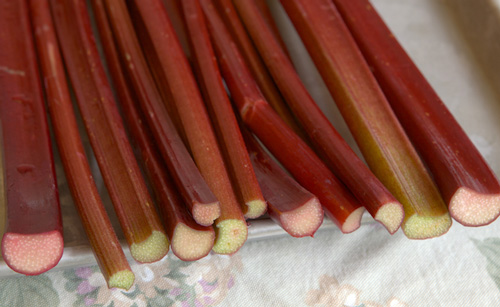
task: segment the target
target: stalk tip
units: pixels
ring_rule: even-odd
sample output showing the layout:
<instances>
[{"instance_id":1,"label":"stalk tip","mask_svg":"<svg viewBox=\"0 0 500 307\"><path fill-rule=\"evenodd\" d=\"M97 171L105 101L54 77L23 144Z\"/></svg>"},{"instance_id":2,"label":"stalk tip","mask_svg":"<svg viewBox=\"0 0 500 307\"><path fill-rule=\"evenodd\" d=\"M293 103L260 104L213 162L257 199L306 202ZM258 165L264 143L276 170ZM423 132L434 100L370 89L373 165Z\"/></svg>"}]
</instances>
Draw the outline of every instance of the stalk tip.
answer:
<instances>
[{"instance_id":1,"label":"stalk tip","mask_svg":"<svg viewBox=\"0 0 500 307\"><path fill-rule=\"evenodd\" d=\"M450 228L452 223L450 215L447 213L439 216L420 216L417 214L415 214L408 219L404 223L402 227L404 234L410 239L426 239L440 236L446 233Z\"/></svg>"},{"instance_id":2,"label":"stalk tip","mask_svg":"<svg viewBox=\"0 0 500 307\"><path fill-rule=\"evenodd\" d=\"M213 224L215 220L219 217L221 213L220 204L218 201L207 204L203 203L194 203L192 211L192 215L195 221L200 225L205 226L209 226Z\"/></svg>"},{"instance_id":3,"label":"stalk tip","mask_svg":"<svg viewBox=\"0 0 500 307\"><path fill-rule=\"evenodd\" d=\"M239 250L246 240L248 232L248 228L245 222L241 220L237 219L228 219L216 224L215 232L216 230L216 240L214 245L212 249L215 253L220 254L232 254Z\"/></svg>"},{"instance_id":4,"label":"stalk tip","mask_svg":"<svg viewBox=\"0 0 500 307\"><path fill-rule=\"evenodd\" d=\"M111 288L120 288L125 290L129 290L131 287L135 279L135 276L132 271L128 270L123 270L118 272L111 275L108 281L108 287Z\"/></svg>"},{"instance_id":5,"label":"stalk tip","mask_svg":"<svg viewBox=\"0 0 500 307\"><path fill-rule=\"evenodd\" d=\"M293 210L281 213L281 224L284 230L294 237L298 237L313 236L316 231L321 225L323 221L324 212L318 199L314 197L303 205Z\"/></svg>"},{"instance_id":6,"label":"stalk tip","mask_svg":"<svg viewBox=\"0 0 500 307\"><path fill-rule=\"evenodd\" d=\"M138 243L132 243L130 246L130 251L133 258L137 261L141 263L148 263L157 261L161 259L168 253L169 247L169 243L168 239L164 233L160 231L154 230L148 238L142 242Z\"/></svg>"},{"instance_id":7,"label":"stalk tip","mask_svg":"<svg viewBox=\"0 0 500 307\"><path fill-rule=\"evenodd\" d=\"M16 272L27 275L37 275L45 272L57 265L62 256L63 252L64 244L62 235L60 231L55 230L46 233L30 234L5 233L2 240L2 256L8 266Z\"/></svg>"},{"instance_id":8,"label":"stalk tip","mask_svg":"<svg viewBox=\"0 0 500 307\"><path fill-rule=\"evenodd\" d=\"M211 227L206 230L196 230L180 222L175 228L171 244L173 253L180 259L184 261L193 261L205 257L213 247L215 238L215 233Z\"/></svg>"},{"instance_id":9,"label":"stalk tip","mask_svg":"<svg viewBox=\"0 0 500 307\"><path fill-rule=\"evenodd\" d=\"M500 194L486 194L477 192L468 188L463 187L458 189L451 199L449 206L450 215L458 222L465 226L484 226L494 221L500 215Z\"/></svg>"},{"instance_id":10,"label":"stalk tip","mask_svg":"<svg viewBox=\"0 0 500 307\"><path fill-rule=\"evenodd\" d=\"M345 221L340 230L344 233L350 233L356 230L360 227L361 221L362 216L364 212L364 207L359 207L359 208L353 211Z\"/></svg>"},{"instance_id":11,"label":"stalk tip","mask_svg":"<svg viewBox=\"0 0 500 307\"><path fill-rule=\"evenodd\" d=\"M382 206L377 212L374 219L384 225L384 227L388 230L390 234L394 234L398 230L402 223L404 218L404 212L403 208L401 204L397 202L390 202L392 203L387 203Z\"/></svg>"},{"instance_id":12,"label":"stalk tip","mask_svg":"<svg viewBox=\"0 0 500 307\"><path fill-rule=\"evenodd\" d=\"M266 211L267 207L267 203L263 200L257 199L258 200L253 200L245 203L246 207L248 208L246 213L245 214L245 218L252 219L253 219L257 218L263 215Z\"/></svg>"}]
</instances>

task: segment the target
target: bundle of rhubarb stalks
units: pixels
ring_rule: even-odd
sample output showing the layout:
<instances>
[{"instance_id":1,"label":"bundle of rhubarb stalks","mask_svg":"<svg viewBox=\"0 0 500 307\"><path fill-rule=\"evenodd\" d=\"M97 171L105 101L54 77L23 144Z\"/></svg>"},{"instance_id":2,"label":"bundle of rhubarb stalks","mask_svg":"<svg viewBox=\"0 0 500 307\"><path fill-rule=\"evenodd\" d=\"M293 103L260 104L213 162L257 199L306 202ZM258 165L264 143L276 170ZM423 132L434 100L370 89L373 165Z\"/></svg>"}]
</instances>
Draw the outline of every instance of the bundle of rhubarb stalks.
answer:
<instances>
[{"instance_id":1,"label":"bundle of rhubarb stalks","mask_svg":"<svg viewBox=\"0 0 500 307\"><path fill-rule=\"evenodd\" d=\"M0 114L2 137L2 199L6 220L1 246L3 259L14 271L28 275L40 274L56 266L63 253L62 222L51 143L56 143L75 206L108 286L129 289L135 280L98 192L80 136L87 135L132 257L143 264L160 260L170 251L185 262L199 259L211 252L230 255L238 251L247 239L248 221L266 214L293 237L312 236L322 223L324 213L346 234L359 228L364 209L392 235L400 228L409 239L432 238L446 233L453 220L467 226L484 226L495 220L500 212L500 184L489 166L382 20L368 0L281 0L283 7L305 45L365 159L358 157L323 113L300 79L265 0L90 0L19 0L0 3ZM81 119L84 129L77 128Z\"/></svg>"}]
</instances>

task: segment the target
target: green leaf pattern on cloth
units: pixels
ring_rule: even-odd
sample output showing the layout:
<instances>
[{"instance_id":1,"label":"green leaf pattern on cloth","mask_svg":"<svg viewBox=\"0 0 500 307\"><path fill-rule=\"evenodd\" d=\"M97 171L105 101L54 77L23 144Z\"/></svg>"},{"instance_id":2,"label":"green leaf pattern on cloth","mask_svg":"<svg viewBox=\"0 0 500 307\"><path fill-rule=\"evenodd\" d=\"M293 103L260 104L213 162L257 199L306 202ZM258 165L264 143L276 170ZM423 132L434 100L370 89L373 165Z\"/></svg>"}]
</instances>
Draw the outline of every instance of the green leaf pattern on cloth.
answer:
<instances>
[{"instance_id":1,"label":"green leaf pattern on cloth","mask_svg":"<svg viewBox=\"0 0 500 307\"><path fill-rule=\"evenodd\" d=\"M493 280L500 291L500 238L488 238L483 241L475 240L477 239L472 239L475 245L478 249L486 258L488 262L486 268L489 275Z\"/></svg>"},{"instance_id":2,"label":"green leaf pattern on cloth","mask_svg":"<svg viewBox=\"0 0 500 307\"><path fill-rule=\"evenodd\" d=\"M0 307L35 306L42 306L44 307L59 306L59 297L57 292L54 288L51 280L46 275L40 275L38 276L14 277L3 279L0 283Z\"/></svg>"}]
</instances>

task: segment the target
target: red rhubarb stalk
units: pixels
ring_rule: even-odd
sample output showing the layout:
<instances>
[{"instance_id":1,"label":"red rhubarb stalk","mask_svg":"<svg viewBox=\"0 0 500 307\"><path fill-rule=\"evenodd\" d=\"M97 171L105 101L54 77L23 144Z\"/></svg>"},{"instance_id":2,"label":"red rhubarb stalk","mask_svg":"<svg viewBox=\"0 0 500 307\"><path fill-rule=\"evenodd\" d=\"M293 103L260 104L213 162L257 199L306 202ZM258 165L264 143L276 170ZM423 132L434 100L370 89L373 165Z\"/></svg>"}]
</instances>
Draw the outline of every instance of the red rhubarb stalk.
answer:
<instances>
[{"instance_id":1,"label":"red rhubarb stalk","mask_svg":"<svg viewBox=\"0 0 500 307\"><path fill-rule=\"evenodd\" d=\"M204 103L188 62L175 35L164 7L160 0L153 0L145 1L141 0L133 2L140 14L150 36L172 94L195 160L202 174L210 187L220 202L221 208L221 216L215 221L217 238L213 249L216 253L231 254L237 251L247 239L247 226L243 214L232 187L231 182L215 137Z\"/></svg>"},{"instance_id":2,"label":"red rhubarb stalk","mask_svg":"<svg viewBox=\"0 0 500 307\"><path fill-rule=\"evenodd\" d=\"M432 179L403 130L355 43L342 19L331 0L308 1L304 0L289 0L281 2L303 41L318 69L372 171L404 206L405 216L402 229L409 238L422 239L442 235L450 228L451 222L447 209Z\"/></svg>"},{"instance_id":3,"label":"red rhubarb stalk","mask_svg":"<svg viewBox=\"0 0 500 307\"><path fill-rule=\"evenodd\" d=\"M69 187L86 233L105 279L110 288L114 287L129 289L134 281L134 276L126 259L103 205L89 167L79 133L67 84L66 77L48 2L47 0L30 0L31 15L36 39L38 53L43 77L45 81L46 95L55 136Z\"/></svg>"},{"instance_id":4,"label":"red rhubarb stalk","mask_svg":"<svg viewBox=\"0 0 500 307\"><path fill-rule=\"evenodd\" d=\"M373 69L375 76L404 128L420 154L431 171L453 218L465 226L480 226L493 222L500 215L500 185L497 178L477 149L402 47L368 0L350 0L344 1L336 0L334 1L344 18L366 59Z\"/></svg>"},{"instance_id":5,"label":"red rhubarb stalk","mask_svg":"<svg viewBox=\"0 0 500 307\"><path fill-rule=\"evenodd\" d=\"M122 109L132 140L139 149L138 160L142 161L146 173L152 185L156 198L160 214L163 220L166 231L171 243L171 248L175 255L185 261L197 260L207 255L212 248L215 237L215 233L212 227L202 226L197 223L188 211L173 183L171 178L166 169L166 165L159 154L151 131L144 116L136 102L137 98L132 88L128 86L127 74L120 61L120 54L115 46L113 34L106 13L104 1L94 0L92 4L108 66L115 85ZM111 11L119 12L118 8L113 4L107 2ZM123 30L128 29L123 26Z\"/></svg>"},{"instance_id":6,"label":"red rhubarb stalk","mask_svg":"<svg viewBox=\"0 0 500 307\"><path fill-rule=\"evenodd\" d=\"M246 218L256 218L264 214L266 210L266 204L256 177L233 111L232 106L224 86L222 80L202 11L197 0L182 0L182 6L190 36L190 40L193 47L195 58L200 84L206 98L206 103L211 115L213 124L218 135L220 144L233 182L233 186L240 203L244 203L243 212Z\"/></svg>"},{"instance_id":7,"label":"red rhubarb stalk","mask_svg":"<svg viewBox=\"0 0 500 307\"><path fill-rule=\"evenodd\" d=\"M121 226L131 251L133 258L140 262L151 262L159 260L168 252L168 240L152 201L129 142L98 53L91 27L86 4L84 1L53 0L51 3L57 31L67 70L73 86L85 126L105 183Z\"/></svg>"},{"instance_id":8,"label":"red rhubarb stalk","mask_svg":"<svg viewBox=\"0 0 500 307\"><path fill-rule=\"evenodd\" d=\"M291 113L281 96L259 55L239 18L231 0L217 0L213 3L217 8L231 35L233 40L237 45L242 56L250 70L264 96L272 107L287 124L297 133L302 137L305 136L302 130Z\"/></svg>"},{"instance_id":9,"label":"red rhubarb stalk","mask_svg":"<svg viewBox=\"0 0 500 307\"><path fill-rule=\"evenodd\" d=\"M19 273L30 275L40 274L52 268L59 262L63 252L62 221L50 139L45 109L28 8L25 1L3 1L0 6L0 121L2 125L3 155L5 165L6 209L6 228L2 240L2 257L10 268Z\"/></svg>"},{"instance_id":10,"label":"red rhubarb stalk","mask_svg":"<svg viewBox=\"0 0 500 307\"><path fill-rule=\"evenodd\" d=\"M181 1L177 0L163 0L164 4L170 20L181 45L187 58L192 62L193 53L190 46L187 27L184 20L182 12L182 7Z\"/></svg>"},{"instance_id":11,"label":"red rhubarb stalk","mask_svg":"<svg viewBox=\"0 0 500 307\"><path fill-rule=\"evenodd\" d=\"M317 197L316 197L300 185L277 164L273 159L261 146L247 130L242 130L255 172L265 198L268 203L268 213L272 220L280 226L293 237L298 237L313 236L322 223L323 219L323 210Z\"/></svg>"},{"instance_id":12,"label":"red rhubarb stalk","mask_svg":"<svg viewBox=\"0 0 500 307\"><path fill-rule=\"evenodd\" d=\"M336 130L312 98L303 84L286 54L281 47L260 13L255 0L236 0L234 3L263 59L281 92L317 150L340 180L344 183L365 207L372 216L386 227L391 234L395 232L401 224L404 216L403 207L358 157Z\"/></svg>"},{"instance_id":13,"label":"red rhubarb stalk","mask_svg":"<svg viewBox=\"0 0 500 307\"><path fill-rule=\"evenodd\" d=\"M251 74L211 0L202 0L201 2L211 36L219 59L223 75L236 105L241 115L243 121L281 163L296 179L302 186L317 196L329 216L343 232L351 232L359 227L363 209L354 197L298 135L294 133L269 105L261 94Z\"/></svg>"},{"instance_id":14,"label":"red rhubarb stalk","mask_svg":"<svg viewBox=\"0 0 500 307\"><path fill-rule=\"evenodd\" d=\"M176 180L178 188L185 197L185 202L195 220L201 225L208 226L213 224L214 220L220 216L220 207L218 202L200 173L178 134L163 103L162 98L155 85L154 80L149 70L135 33L125 2L121 1L104 1L110 25L113 30L117 45L123 55L122 59L124 68L137 97L143 113L148 115L147 120L156 137L158 144L171 173ZM115 74L114 80L119 78L121 74ZM96 4L97 10L103 5ZM110 44L113 42L108 40L105 44Z\"/></svg>"},{"instance_id":15,"label":"red rhubarb stalk","mask_svg":"<svg viewBox=\"0 0 500 307\"><path fill-rule=\"evenodd\" d=\"M267 25L282 48L286 55L290 58L289 53L288 55L287 47L282 38L278 28L275 22L266 0L255 0L255 4L258 8L261 15L264 19Z\"/></svg>"}]
</instances>

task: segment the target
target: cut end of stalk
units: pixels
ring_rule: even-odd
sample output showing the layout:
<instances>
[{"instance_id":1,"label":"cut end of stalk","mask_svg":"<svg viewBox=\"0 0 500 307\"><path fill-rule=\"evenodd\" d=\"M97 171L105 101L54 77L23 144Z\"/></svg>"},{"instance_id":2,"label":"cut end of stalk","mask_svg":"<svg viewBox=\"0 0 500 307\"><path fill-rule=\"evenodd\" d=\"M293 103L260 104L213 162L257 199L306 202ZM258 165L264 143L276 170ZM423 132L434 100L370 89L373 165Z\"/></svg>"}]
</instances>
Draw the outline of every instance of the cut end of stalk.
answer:
<instances>
[{"instance_id":1,"label":"cut end of stalk","mask_svg":"<svg viewBox=\"0 0 500 307\"><path fill-rule=\"evenodd\" d=\"M180 259L184 261L193 261L205 257L210 251L214 245L215 235L213 228L207 228L207 230L197 230L187 226L180 222L175 228L171 244L173 253Z\"/></svg>"},{"instance_id":2,"label":"cut end of stalk","mask_svg":"<svg viewBox=\"0 0 500 307\"><path fill-rule=\"evenodd\" d=\"M404 218L404 212L403 208L401 204L397 202L391 202L393 203L388 203L379 208L374 218L377 221L384 225L384 227L388 230L390 234L394 234L398 230L402 223Z\"/></svg>"},{"instance_id":3,"label":"cut end of stalk","mask_svg":"<svg viewBox=\"0 0 500 307\"><path fill-rule=\"evenodd\" d=\"M361 207L352 212L349 216L345 221L340 230L344 233L350 233L356 230L360 227L362 215L363 215L365 208Z\"/></svg>"},{"instance_id":4,"label":"cut end of stalk","mask_svg":"<svg viewBox=\"0 0 500 307\"><path fill-rule=\"evenodd\" d=\"M500 194L486 194L477 192L467 188L459 188L450 200L449 209L450 213L453 218L464 226L481 226L486 225L494 221L500 215Z\"/></svg>"},{"instance_id":5,"label":"cut end of stalk","mask_svg":"<svg viewBox=\"0 0 500 307\"><path fill-rule=\"evenodd\" d=\"M253 219L257 218L261 216L266 212L267 206L266 202L262 200L255 200L247 202L246 201L246 206L248 207L247 211L245 214L245 218Z\"/></svg>"},{"instance_id":6,"label":"cut end of stalk","mask_svg":"<svg viewBox=\"0 0 500 307\"><path fill-rule=\"evenodd\" d=\"M246 224L244 221L237 219L228 219L216 224L216 240L214 245L212 249L215 253L222 254L232 254L238 251L247 239L248 229Z\"/></svg>"},{"instance_id":7,"label":"cut end of stalk","mask_svg":"<svg viewBox=\"0 0 500 307\"><path fill-rule=\"evenodd\" d=\"M313 236L316 231L322 224L324 213L321 205L318 199L314 197L303 205L293 210L281 214L281 224L284 230L292 236L297 237Z\"/></svg>"},{"instance_id":8,"label":"cut end of stalk","mask_svg":"<svg viewBox=\"0 0 500 307\"><path fill-rule=\"evenodd\" d=\"M135 276L132 271L128 270L122 270L110 276L109 280L108 281L108 287L111 288L120 288L125 290L129 290L131 287L135 279Z\"/></svg>"},{"instance_id":9,"label":"cut end of stalk","mask_svg":"<svg viewBox=\"0 0 500 307\"><path fill-rule=\"evenodd\" d=\"M154 230L146 240L140 243L135 243L131 244L130 249L131 254L134 259L139 262L144 263L148 263L157 261L161 259L168 253L169 247L169 242L167 236L162 232Z\"/></svg>"},{"instance_id":10,"label":"cut end of stalk","mask_svg":"<svg viewBox=\"0 0 500 307\"><path fill-rule=\"evenodd\" d=\"M416 214L406 220L402 227L404 234L410 239L426 239L440 236L446 233L450 228L452 223L450 215L446 213L440 216L419 216Z\"/></svg>"},{"instance_id":11,"label":"cut end of stalk","mask_svg":"<svg viewBox=\"0 0 500 307\"><path fill-rule=\"evenodd\" d=\"M37 275L45 272L57 265L62 256L64 245L62 235L60 231L50 231L50 232L38 234L27 234L5 233L2 242L2 255L6 263L12 270L25 275Z\"/></svg>"},{"instance_id":12,"label":"cut end of stalk","mask_svg":"<svg viewBox=\"0 0 500 307\"><path fill-rule=\"evenodd\" d=\"M198 203L194 204L192 211L192 215L195 221L200 225L205 226L209 226L213 224L216 219L220 216L221 213L219 201L211 203L205 204Z\"/></svg>"}]
</instances>

